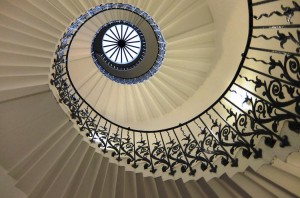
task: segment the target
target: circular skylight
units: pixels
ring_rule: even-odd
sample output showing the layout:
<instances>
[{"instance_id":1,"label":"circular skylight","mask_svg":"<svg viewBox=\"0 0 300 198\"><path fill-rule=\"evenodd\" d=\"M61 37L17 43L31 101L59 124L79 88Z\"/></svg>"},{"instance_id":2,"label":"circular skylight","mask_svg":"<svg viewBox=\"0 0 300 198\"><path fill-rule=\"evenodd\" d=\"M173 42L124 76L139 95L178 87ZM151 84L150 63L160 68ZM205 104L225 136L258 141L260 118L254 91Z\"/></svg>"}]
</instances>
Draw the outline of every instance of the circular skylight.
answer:
<instances>
[{"instance_id":1,"label":"circular skylight","mask_svg":"<svg viewBox=\"0 0 300 198\"><path fill-rule=\"evenodd\" d=\"M133 28L128 25L124 24L119 24L111 27L106 31L103 37L102 43L103 51L106 57L111 61L118 64L126 64L130 63L136 59L140 53L141 49L141 39L137 31Z\"/></svg>"},{"instance_id":2,"label":"circular skylight","mask_svg":"<svg viewBox=\"0 0 300 198\"><path fill-rule=\"evenodd\" d=\"M143 11L128 4L108 4L99 7L95 16L102 15L102 11L109 12L115 12L118 10L124 14L125 18L124 17L109 19L97 31L92 41L91 49L91 53L94 63L103 74L110 79L118 83L127 84L134 84L142 82L148 79L156 73L161 65L165 54L165 42L158 26L152 18L148 14Z\"/></svg>"}]
</instances>

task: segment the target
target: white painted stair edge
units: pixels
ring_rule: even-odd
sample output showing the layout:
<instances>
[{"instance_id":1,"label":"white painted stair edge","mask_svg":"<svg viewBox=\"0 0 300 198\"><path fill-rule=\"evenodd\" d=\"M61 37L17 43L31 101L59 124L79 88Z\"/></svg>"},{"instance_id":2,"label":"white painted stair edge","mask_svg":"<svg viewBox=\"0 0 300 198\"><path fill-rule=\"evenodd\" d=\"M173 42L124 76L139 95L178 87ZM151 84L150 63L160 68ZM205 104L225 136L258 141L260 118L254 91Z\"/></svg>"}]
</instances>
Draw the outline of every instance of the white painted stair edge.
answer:
<instances>
[{"instance_id":1,"label":"white painted stair edge","mask_svg":"<svg viewBox=\"0 0 300 198\"><path fill-rule=\"evenodd\" d=\"M8 174L7 170L5 170L1 165L0 167L0 192L1 198L26 198L27 196L25 193L20 190L15 186L16 180L10 176Z\"/></svg>"}]
</instances>

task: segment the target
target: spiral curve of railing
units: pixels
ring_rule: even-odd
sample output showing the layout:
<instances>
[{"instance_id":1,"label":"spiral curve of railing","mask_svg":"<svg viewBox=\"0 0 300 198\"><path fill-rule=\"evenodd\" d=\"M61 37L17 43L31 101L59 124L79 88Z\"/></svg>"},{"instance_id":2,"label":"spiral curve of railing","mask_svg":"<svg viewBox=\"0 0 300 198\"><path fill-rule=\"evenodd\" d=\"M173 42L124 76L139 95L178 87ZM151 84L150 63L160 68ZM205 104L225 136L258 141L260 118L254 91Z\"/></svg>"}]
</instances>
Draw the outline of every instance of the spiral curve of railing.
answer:
<instances>
[{"instance_id":1,"label":"spiral curve of railing","mask_svg":"<svg viewBox=\"0 0 300 198\"><path fill-rule=\"evenodd\" d=\"M177 166L181 166L181 171L193 175L198 171L204 171L217 172L217 167L213 162L220 157L224 166L230 165L234 167L238 166L238 160L235 156L238 150L242 149L244 158L248 158L252 155L256 158L262 157L263 152L257 145L259 139L265 136L265 144L272 148L277 140L281 147L289 146L288 138L279 133L281 125L287 121L299 124L300 116L300 67L299 63L300 51L300 21L293 17L300 12L300 5L295 1L286 1L266 0L253 3L252 0L248 0L249 20L249 33L246 47L242 55L239 67L230 85L219 98L208 108L195 117L174 127L152 131L145 131L122 126L106 118L93 109L80 95L74 86L68 73L68 57L69 47L75 34L84 23L106 6L111 4L101 5L89 10L70 25L62 37L55 53L50 83L56 89L59 102L68 107L72 118L89 139L91 143L96 143L105 154L110 150L113 156L120 161L124 159L135 168L142 165L153 173L159 168L164 172L175 175ZM279 7L272 12L258 13L260 9L274 3ZM116 8L127 4L114 4Z\"/></svg>"}]
</instances>

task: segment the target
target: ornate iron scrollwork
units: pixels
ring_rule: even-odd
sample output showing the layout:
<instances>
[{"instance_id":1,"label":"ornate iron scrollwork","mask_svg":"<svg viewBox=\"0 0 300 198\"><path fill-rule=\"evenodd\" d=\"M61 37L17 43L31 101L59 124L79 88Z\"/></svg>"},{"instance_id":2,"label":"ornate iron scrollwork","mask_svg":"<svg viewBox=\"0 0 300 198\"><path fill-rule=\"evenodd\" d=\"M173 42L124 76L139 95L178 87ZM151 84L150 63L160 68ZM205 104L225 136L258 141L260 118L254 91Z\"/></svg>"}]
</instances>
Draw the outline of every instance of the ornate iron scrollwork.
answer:
<instances>
[{"instance_id":1,"label":"ornate iron scrollwork","mask_svg":"<svg viewBox=\"0 0 300 198\"><path fill-rule=\"evenodd\" d=\"M297 28L297 38L288 30L299 27L291 25L294 13L300 11L299 5L293 0L294 7L281 6L282 12L276 11L269 14L262 14L258 16L253 16L253 9L260 6L267 6L277 1L270 1L253 5L251 0L249 0L249 35L246 48L241 61L237 75L223 95L210 108L184 123L174 127L157 131L140 131L121 126L107 119L94 110L80 95L72 84L68 71L68 53L73 37L85 21L102 10L113 8L113 4L101 5L89 10L75 21L65 32L55 53L50 83L56 90L59 102L64 104L69 109L71 118L75 120L81 131L84 131L92 143L97 143L99 148L104 152L109 152L118 160L126 159L128 164L135 168L142 164L146 170L147 169L154 173L159 167L164 172L174 175L179 167L181 171L194 175L198 170L216 172L218 167L215 163L219 158L225 167L229 162L233 167L238 166L237 152L241 149L244 157L249 158L252 154L256 158L262 157L263 152L257 145L261 137L265 137L265 144L271 147L279 140L281 146L289 146L287 137L279 133L281 124L286 121L292 122L294 126L298 126L300 118L300 82L299 47L295 52L290 52L286 45L288 40L299 46L299 36L299 32ZM252 38L258 38L263 37L265 43L273 39L280 41L283 51L271 48L258 48L251 42ZM268 37L263 34L253 36L261 26L255 26L255 21L259 21L265 16L267 24L263 27L277 32L277 36ZM287 24L277 25L267 25L272 15L283 16L287 17ZM118 4L117 7L129 7L125 4ZM241 102L236 101L238 97L242 98ZM286 30L284 34L277 29ZM248 53L253 51L257 53Z\"/></svg>"}]
</instances>

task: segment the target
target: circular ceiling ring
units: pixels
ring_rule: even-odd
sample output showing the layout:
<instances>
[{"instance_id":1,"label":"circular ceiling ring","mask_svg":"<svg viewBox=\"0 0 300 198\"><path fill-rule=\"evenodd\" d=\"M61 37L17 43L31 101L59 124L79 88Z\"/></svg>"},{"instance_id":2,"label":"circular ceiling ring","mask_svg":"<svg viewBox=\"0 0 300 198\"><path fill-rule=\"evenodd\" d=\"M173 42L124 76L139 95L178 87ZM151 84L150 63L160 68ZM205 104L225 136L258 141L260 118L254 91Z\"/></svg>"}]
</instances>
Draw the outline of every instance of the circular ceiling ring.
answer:
<instances>
[{"instance_id":1,"label":"circular ceiling ring","mask_svg":"<svg viewBox=\"0 0 300 198\"><path fill-rule=\"evenodd\" d=\"M142 32L134 25L126 21L113 21L101 27L93 43L93 50L95 53L99 53L106 62L110 62L110 64L113 68L121 70L127 70L133 68L139 62L143 59L146 49L146 44L145 39Z\"/></svg>"},{"instance_id":2,"label":"circular ceiling ring","mask_svg":"<svg viewBox=\"0 0 300 198\"><path fill-rule=\"evenodd\" d=\"M135 15L134 17L124 20L115 20L109 21L101 27L99 29L96 33L92 42L91 53L93 60L98 69L109 79L122 84L134 84L142 82L148 79L156 73L161 65L164 58L166 44L161 32L157 25L149 15L143 11L130 5L118 4L109 5L94 15L107 14L112 10L118 9L126 14L126 13ZM126 38L121 38L123 33Z\"/></svg>"}]
</instances>

